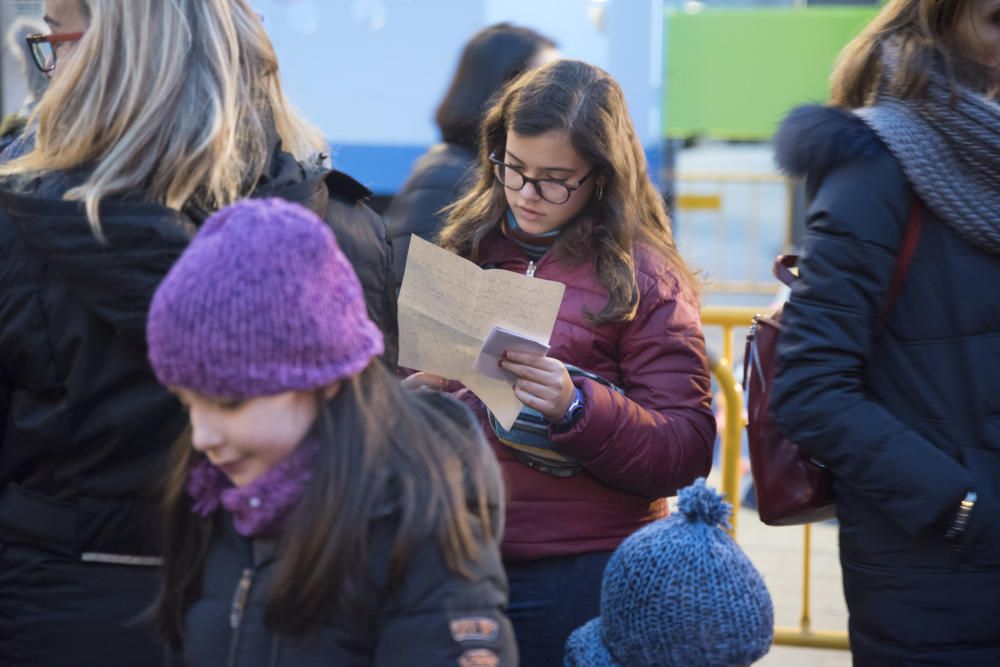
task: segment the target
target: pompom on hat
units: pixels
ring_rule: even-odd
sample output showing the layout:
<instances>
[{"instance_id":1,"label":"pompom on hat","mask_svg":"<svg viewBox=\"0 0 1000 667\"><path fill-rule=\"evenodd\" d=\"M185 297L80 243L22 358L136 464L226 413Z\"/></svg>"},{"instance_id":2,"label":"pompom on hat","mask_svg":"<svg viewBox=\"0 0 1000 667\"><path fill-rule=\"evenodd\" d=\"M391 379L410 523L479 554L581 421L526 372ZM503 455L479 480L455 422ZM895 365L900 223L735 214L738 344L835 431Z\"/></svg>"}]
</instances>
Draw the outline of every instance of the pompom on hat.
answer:
<instances>
[{"instance_id":1,"label":"pompom on hat","mask_svg":"<svg viewBox=\"0 0 1000 667\"><path fill-rule=\"evenodd\" d=\"M679 512L638 531L621 544L607 564L602 583L600 616L574 631L567 642L564 667L728 667L751 664L766 654L773 640L773 605L763 579L744 552L720 526L726 526L732 507L700 478L679 493Z\"/></svg>"},{"instance_id":2,"label":"pompom on hat","mask_svg":"<svg viewBox=\"0 0 1000 667\"><path fill-rule=\"evenodd\" d=\"M297 390L313 390L360 372L383 351L383 335L369 319L360 282L328 226L317 215L302 206L277 199L254 199L238 202L211 216L162 282L152 300L147 326L150 363L162 384L193 390L208 396L244 399Z\"/></svg>"}]
</instances>

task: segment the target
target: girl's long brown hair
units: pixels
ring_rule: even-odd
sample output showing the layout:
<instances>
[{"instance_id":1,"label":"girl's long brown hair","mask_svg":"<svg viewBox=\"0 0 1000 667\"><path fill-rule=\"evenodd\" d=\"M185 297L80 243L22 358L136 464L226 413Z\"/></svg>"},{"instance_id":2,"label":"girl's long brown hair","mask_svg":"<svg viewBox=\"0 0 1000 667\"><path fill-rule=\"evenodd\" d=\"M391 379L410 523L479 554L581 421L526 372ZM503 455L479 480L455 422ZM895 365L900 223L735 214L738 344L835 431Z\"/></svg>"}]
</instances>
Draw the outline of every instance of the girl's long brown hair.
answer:
<instances>
[{"instance_id":1,"label":"girl's long brown hair","mask_svg":"<svg viewBox=\"0 0 1000 667\"><path fill-rule=\"evenodd\" d=\"M565 132L577 153L593 166L596 179L603 184L603 198L594 198L577 219L562 230L552 251L570 263L595 260L598 277L609 293L608 303L600 313L587 313L587 319L596 324L631 320L635 315L640 297L635 274L635 245L642 244L666 257L681 287L696 293L698 284L676 247L664 201L649 179L644 152L631 122L623 93L612 77L599 68L580 61L561 60L528 72L510 84L483 120L479 149L480 177L470 192L450 208L446 224L438 240L443 247L476 262L481 241L498 225L507 206L501 185L495 180L489 154L503 154L508 130L526 136L537 136L550 131Z\"/></svg>"},{"instance_id":2,"label":"girl's long brown hair","mask_svg":"<svg viewBox=\"0 0 1000 667\"><path fill-rule=\"evenodd\" d=\"M469 412L447 397L405 392L377 360L362 374L348 381L335 398L323 405L315 430L323 441L307 489L283 530L278 569L272 582L265 617L270 631L299 636L315 631L334 613L363 625L371 622L378 595L389 594L402 583L408 562L420 545L436 539L450 568L460 575L467 571L465 566L479 558L480 543L498 543L502 527L503 489L498 465ZM203 457L191 448L189 441L181 441L172 452L164 505L164 564L156 614L168 641L177 649L183 642L184 613L200 596L205 560L217 518L202 519L193 514L185 488L191 468ZM385 588L377 588L368 567L372 519L391 514L396 525Z\"/></svg>"},{"instance_id":3,"label":"girl's long brown hair","mask_svg":"<svg viewBox=\"0 0 1000 667\"><path fill-rule=\"evenodd\" d=\"M831 78L831 105L846 109L852 109L872 104L884 85L895 95L903 99L919 99L924 95L930 72L936 67L942 67L954 86L958 81L988 93L995 84L987 69L960 56L953 37L953 31L957 23L970 8L971 0L890 0L873 21L841 52ZM883 81L882 49L891 39L898 50L898 63L892 81Z\"/></svg>"}]
</instances>

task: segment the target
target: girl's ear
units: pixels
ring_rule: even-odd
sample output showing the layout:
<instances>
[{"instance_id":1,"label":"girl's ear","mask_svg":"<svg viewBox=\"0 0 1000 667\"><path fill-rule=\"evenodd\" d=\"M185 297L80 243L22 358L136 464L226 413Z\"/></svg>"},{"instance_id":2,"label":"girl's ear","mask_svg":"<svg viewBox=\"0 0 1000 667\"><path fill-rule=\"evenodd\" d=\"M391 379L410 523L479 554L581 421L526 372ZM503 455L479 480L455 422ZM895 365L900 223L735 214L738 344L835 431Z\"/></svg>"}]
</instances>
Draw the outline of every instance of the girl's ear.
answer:
<instances>
[{"instance_id":1,"label":"girl's ear","mask_svg":"<svg viewBox=\"0 0 1000 667\"><path fill-rule=\"evenodd\" d=\"M336 396L340 391L343 385L343 380L339 380L322 388L322 393L324 400L330 400Z\"/></svg>"}]
</instances>

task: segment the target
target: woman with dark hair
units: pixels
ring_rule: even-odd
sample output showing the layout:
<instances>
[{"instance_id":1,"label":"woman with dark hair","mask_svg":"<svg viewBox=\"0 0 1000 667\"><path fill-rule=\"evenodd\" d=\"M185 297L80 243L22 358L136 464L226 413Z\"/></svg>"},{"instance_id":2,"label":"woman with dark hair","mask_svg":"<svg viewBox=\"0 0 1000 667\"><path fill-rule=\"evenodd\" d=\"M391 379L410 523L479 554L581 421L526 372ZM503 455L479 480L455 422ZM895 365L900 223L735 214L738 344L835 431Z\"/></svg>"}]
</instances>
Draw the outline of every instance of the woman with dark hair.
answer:
<instances>
[{"instance_id":1,"label":"woman with dark hair","mask_svg":"<svg viewBox=\"0 0 1000 667\"><path fill-rule=\"evenodd\" d=\"M147 333L150 360L158 378L188 406L190 437L175 444L168 474L159 621L171 646L187 667L230 665L341 665L383 667L462 665L517 666L516 645L504 612L506 584L498 549L504 499L497 463L468 410L446 395L405 393L377 357L383 350L383 335L368 317L360 283L324 221L303 207L275 199L242 201L211 216L157 290L151 305Z\"/></svg>"},{"instance_id":2,"label":"woman with dark hair","mask_svg":"<svg viewBox=\"0 0 1000 667\"><path fill-rule=\"evenodd\" d=\"M666 498L709 471L716 426L710 408L710 380L698 305L698 283L674 243L663 199L653 185L620 87L605 71L580 61L560 60L529 72L512 83L483 119L478 178L471 191L453 207L441 236L441 246L486 268L511 271L567 285L547 356L506 351L501 366L515 376L514 394L532 414L543 441L524 448L492 419L485 405L465 388L450 386L477 411L503 468L508 493L507 526L502 547L511 587L510 613L525 667L558 666L569 633L598 614L601 576L611 553L629 534L666 514ZM418 372L403 381L408 388L443 388L441 378Z\"/></svg>"},{"instance_id":3,"label":"woman with dark hair","mask_svg":"<svg viewBox=\"0 0 1000 667\"><path fill-rule=\"evenodd\" d=\"M396 285L401 284L411 233L433 243L444 222L443 210L465 193L472 184L476 159L475 151L480 122L491 98L510 81L528 69L539 66L557 57L556 46L552 40L530 29L501 23L483 29L466 44L450 87L436 112L436 121L441 133L442 142L434 146L418 160L407 182L394 199L386 215L394 247Z\"/></svg>"},{"instance_id":4,"label":"woman with dark hair","mask_svg":"<svg viewBox=\"0 0 1000 667\"><path fill-rule=\"evenodd\" d=\"M834 474L844 589L850 616L851 647L856 665L934 665L991 666L1000 664L1000 399L996 386L1000 348L1000 206L1000 0L893 0L842 54L832 79L832 106L799 108L785 121L776 138L779 162L788 172L805 177L810 203L799 278L785 309L772 408L786 434Z\"/></svg>"}]
</instances>

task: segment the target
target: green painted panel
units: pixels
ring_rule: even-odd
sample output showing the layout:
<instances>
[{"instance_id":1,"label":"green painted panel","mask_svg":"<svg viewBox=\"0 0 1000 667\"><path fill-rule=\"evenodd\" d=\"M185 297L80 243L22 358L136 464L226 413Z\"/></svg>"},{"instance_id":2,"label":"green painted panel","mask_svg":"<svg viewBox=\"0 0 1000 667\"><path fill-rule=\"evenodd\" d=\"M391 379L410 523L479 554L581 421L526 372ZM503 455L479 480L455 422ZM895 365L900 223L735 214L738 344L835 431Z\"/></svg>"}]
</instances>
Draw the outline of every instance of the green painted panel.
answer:
<instances>
[{"instance_id":1,"label":"green painted panel","mask_svg":"<svg viewBox=\"0 0 1000 667\"><path fill-rule=\"evenodd\" d=\"M666 13L665 22L666 73L664 108L664 134L668 137L709 136L728 139L765 139L772 135L783 115L795 105L811 101L824 102L828 97L828 79L838 53L877 13L878 7L833 7L777 9L709 10L698 13Z\"/></svg>"}]
</instances>

